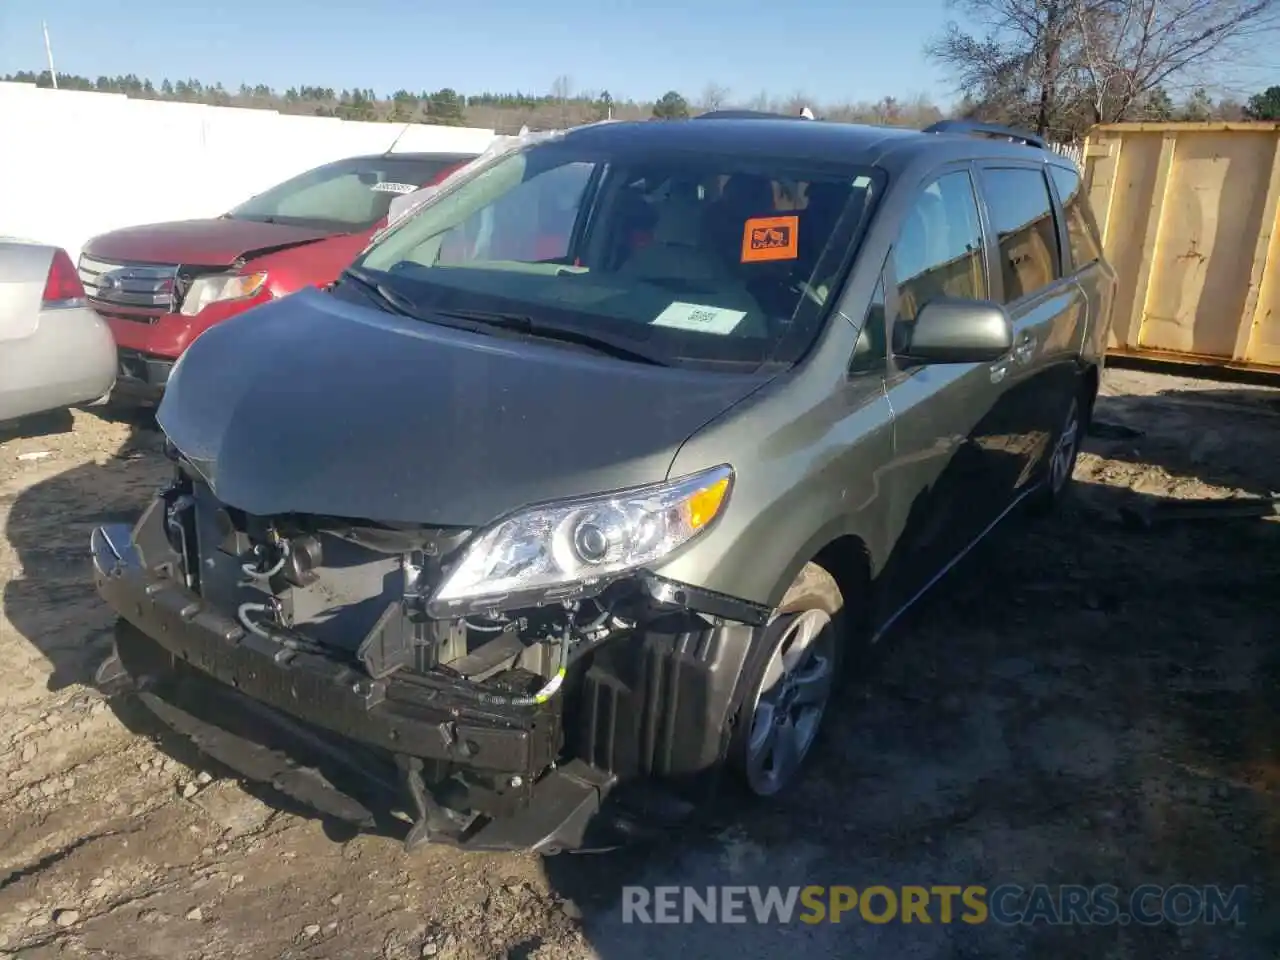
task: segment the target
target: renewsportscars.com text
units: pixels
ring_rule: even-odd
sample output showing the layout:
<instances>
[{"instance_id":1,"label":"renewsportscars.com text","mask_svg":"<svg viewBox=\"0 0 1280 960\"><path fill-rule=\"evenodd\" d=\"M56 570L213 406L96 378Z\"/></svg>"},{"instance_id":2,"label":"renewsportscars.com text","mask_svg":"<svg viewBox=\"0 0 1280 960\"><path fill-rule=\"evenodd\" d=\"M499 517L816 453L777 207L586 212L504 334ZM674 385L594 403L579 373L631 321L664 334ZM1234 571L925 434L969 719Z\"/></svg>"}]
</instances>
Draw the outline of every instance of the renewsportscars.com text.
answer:
<instances>
[{"instance_id":1,"label":"renewsportscars.com text","mask_svg":"<svg viewBox=\"0 0 1280 960\"><path fill-rule=\"evenodd\" d=\"M1243 924L1247 887L1141 885L1125 892L1112 885L1004 885L990 887L982 885L828 886L815 885L784 887L734 886L692 887L623 887L622 895L623 923L696 923L814 924L848 922L1031 925L1137 925Z\"/></svg>"}]
</instances>

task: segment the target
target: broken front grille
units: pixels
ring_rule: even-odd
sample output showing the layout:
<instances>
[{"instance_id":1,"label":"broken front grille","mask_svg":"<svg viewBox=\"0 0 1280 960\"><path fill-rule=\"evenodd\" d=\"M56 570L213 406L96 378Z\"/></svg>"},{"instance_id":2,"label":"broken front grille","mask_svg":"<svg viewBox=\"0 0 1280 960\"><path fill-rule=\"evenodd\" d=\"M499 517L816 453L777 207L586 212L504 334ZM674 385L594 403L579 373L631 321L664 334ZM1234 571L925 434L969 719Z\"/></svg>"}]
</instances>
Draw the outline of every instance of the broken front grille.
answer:
<instances>
[{"instance_id":1,"label":"broken front grille","mask_svg":"<svg viewBox=\"0 0 1280 960\"><path fill-rule=\"evenodd\" d=\"M218 609L243 621L248 603L250 622L266 617L336 651L353 653L390 606L397 606L404 595L404 577L400 557L372 550L328 533L318 532L294 539L294 555L271 577L246 573L245 564L253 565L253 539L233 527L230 512L201 484L193 488L196 547L200 562L199 584L202 595Z\"/></svg>"},{"instance_id":2,"label":"broken front grille","mask_svg":"<svg viewBox=\"0 0 1280 960\"><path fill-rule=\"evenodd\" d=\"M179 300L177 280L178 266L170 265L125 263L101 260L82 255L79 262L78 273L90 301L111 315L150 321L161 314L171 312L177 308ZM149 312L147 316L111 311L112 307L136 308Z\"/></svg>"},{"instance_id":3,"label":"broken front grille","mask_svg":"<svg viewBox=\"0 0 1280 960\"><path fill-rule=\"evenodd\" d=\"M317 654L364 670L378 681L405 667L418 674L445 666L456 676L508 684L517 696L540 676L544 680L555 672L552 649L544 641L562 639L565 624L542 617L511 619L502 623L431 620L425 613L425 600L440 577L440 558L456 551L472 533L466 528L396 528L362 522L294 514L256 517L221 502L188 459L180 457L180 481L166 493L165 529L169 546L181 559L181 580L213 609L255 635L279 645L282 657L298 652Z\"/></svg>"}]
</instances>

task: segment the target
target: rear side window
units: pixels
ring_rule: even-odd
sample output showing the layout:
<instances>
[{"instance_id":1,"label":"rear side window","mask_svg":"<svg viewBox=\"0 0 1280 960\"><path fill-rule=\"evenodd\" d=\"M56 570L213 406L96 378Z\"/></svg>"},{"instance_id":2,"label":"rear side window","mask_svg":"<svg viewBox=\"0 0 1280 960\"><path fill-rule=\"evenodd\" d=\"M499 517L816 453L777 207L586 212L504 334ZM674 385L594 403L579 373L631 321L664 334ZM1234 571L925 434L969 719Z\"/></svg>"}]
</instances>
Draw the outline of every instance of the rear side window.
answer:
<instances>
[{"instance_id":1,"label":"rear side window","mask_svg":"<svg viewBox=\"0 0 1280 960\"><path fill-rule=\"evenodd\" d=\"M911 321L928 301L942 297L981 300L988 297L983 257L983 242L977 203L970 175L965 170L940 176L924 189L907 215L894 248L894 265L898 283L899 319Z\"/></svg>"},{"instance_id":2,"label":"rear side window","mask_svg":"<svg viewBox=\"0 0 1280 960\"><path fill-rule=\"evenodd\" d=\"M983 189L999 249L998 260L1003 278L1005 304L1032 294L1060 278L1060 258L1052 202L1044 175L1040 170L1027 168L987 168L981 174Z\"/></svg>"},{"instance_id":3,"label":"rear side window","mask_svg":"<svg viewBox=\"0 0 1280 960\"><path fill-rule=\"evenodd\" d=\"M1080 177L1075 171L1052 165L1050 171L1063 208L1068 233L1072 263L1077 270L1101 259L1101 249L1089 217Z\"/></svg>"}]
</instances>

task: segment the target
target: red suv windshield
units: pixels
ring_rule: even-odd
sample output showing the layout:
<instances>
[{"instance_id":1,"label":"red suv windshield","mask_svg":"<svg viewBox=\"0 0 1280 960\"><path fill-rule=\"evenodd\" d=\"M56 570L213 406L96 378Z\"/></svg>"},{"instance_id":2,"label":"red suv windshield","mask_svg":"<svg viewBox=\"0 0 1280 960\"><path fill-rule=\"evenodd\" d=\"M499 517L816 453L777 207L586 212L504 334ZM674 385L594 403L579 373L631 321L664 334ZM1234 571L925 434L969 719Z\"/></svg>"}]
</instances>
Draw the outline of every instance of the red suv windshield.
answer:
<instances>
[{"instance_id":1,"label":"red suv windshield","mask_svg":"<svg viewBox=\"0 0 1280 960\"><path fill-rule=\"evenodd\" d=\"M418 189L471 157L461 155L352 157L316 168L273 187L235 207L226 215L233 219L304 226L320 226L344 232L367 229L386 217L391 203L395 197Z\"/></svg>"}]
</instances>

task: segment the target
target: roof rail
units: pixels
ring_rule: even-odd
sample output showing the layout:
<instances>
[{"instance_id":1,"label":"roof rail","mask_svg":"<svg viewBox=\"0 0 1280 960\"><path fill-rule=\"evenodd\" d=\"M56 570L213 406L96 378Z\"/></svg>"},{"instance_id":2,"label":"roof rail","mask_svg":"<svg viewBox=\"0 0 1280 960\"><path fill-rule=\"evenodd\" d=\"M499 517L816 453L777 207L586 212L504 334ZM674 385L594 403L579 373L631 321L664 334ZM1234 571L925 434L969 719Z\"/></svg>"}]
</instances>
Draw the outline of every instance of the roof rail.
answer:
<instances>
[{"instance_id":1,"label":"roof rail","mask_svg":"<svg viewBox=\"0 0 1280 960\"><path fill-rule=\"evenodd\" d=\"M800 115L794 115L763 111L726 109L711 111L697 115L692 119L805 119Z\"/></svg>"},{"instance_id":2,"label":"roof rail","mask_svg":"<svg viewBox=\"0 0 1280 960\"><path fill-rule=\"evenodd\" d=\"M1000 125L966 120L943 120L925 128L922 132L935 134L948 133L981 136L1017 141L1029 146L1044 150L1050 149L1047 141L1039 136L1013 128Z\"/></svg>"}]
</instances>

